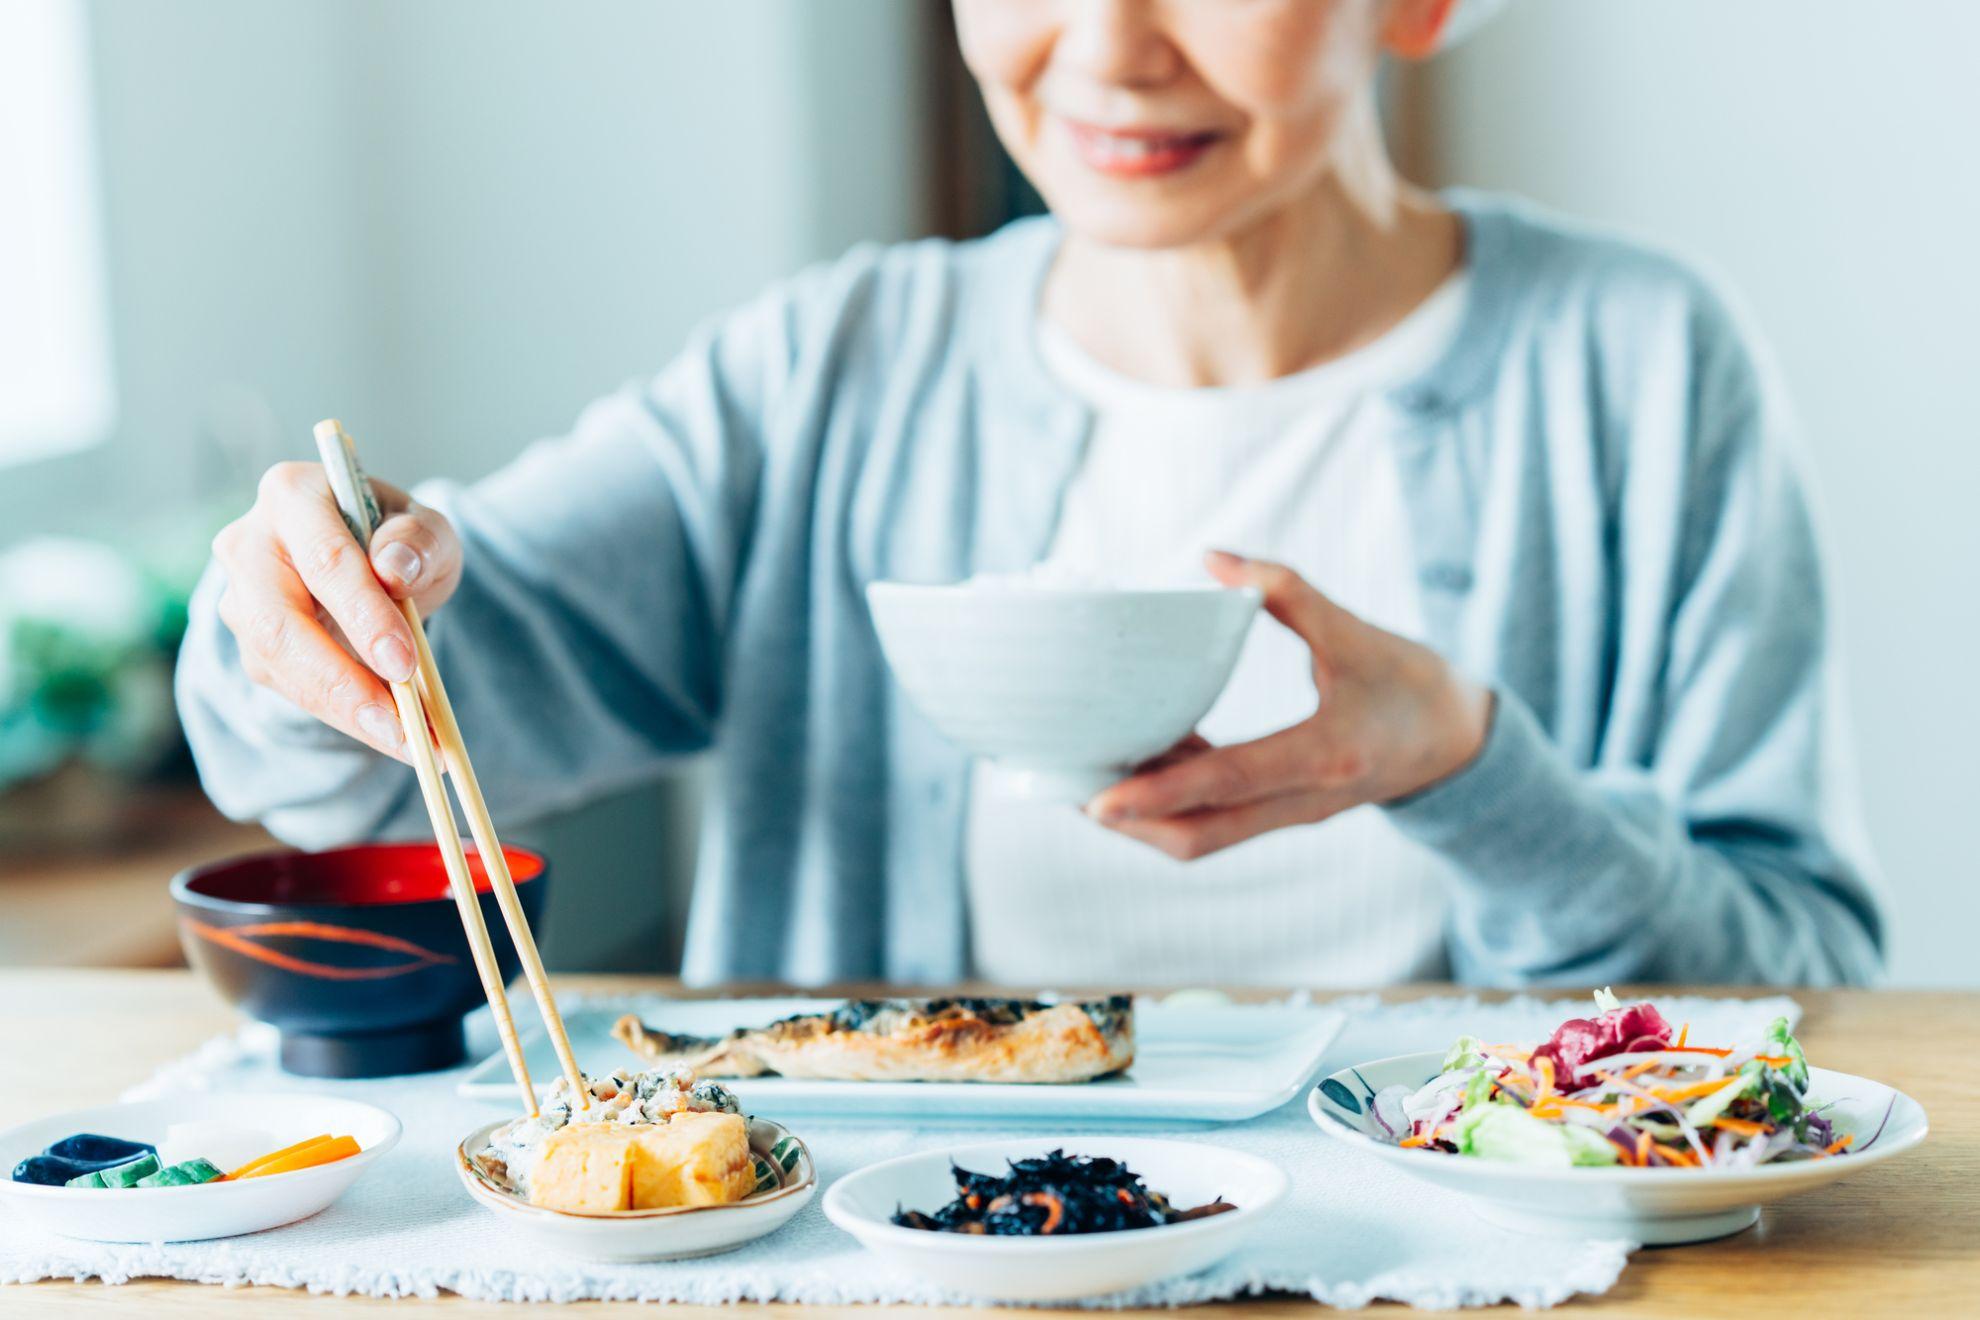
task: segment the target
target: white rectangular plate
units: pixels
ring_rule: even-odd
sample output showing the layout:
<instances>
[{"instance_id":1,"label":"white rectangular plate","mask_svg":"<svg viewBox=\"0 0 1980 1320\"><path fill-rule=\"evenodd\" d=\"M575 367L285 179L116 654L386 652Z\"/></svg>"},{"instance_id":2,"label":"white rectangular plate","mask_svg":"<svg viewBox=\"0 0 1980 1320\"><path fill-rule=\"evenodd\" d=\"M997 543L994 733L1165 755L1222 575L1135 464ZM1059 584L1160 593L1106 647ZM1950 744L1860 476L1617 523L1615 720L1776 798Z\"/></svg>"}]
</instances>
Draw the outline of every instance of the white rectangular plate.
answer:
<instances>
[{"instance_id":1,"label":"white rectangular plate","mask_svg":"<svg viewBox=\"0 0 1980 1320\"><path fill-rule=\"evenodd\" d=\"M1239 1121L1273 1110L1301 1094L1346 1018L1333 1008L1280 1005L1167 1007L1139 1001L1136 1006L1137 1058L1126 1074L1088 1083L1060 1085L824 1081L768 1077L722 1080L734 1089L748 1112L774 1118L787 1115L958 1120L1065 1119ZM795 1014L825 1011L843 1001L826 999L751 999L747 1000L649 1001L631 1006L649 1024L674 1033L713 1035ZM580 1068L594 1076L640 1064L608 1031L623 1009L582 1008L566 1015L566 1027ZM474 1067L458 1087L461 1095L504 1105L515 1104L515 1090L505 1058L499 1051ZM540 1027L524 1034L525 1059L540 1089L559 1074L555 1058Z\"/></svg>"}]
</instances>

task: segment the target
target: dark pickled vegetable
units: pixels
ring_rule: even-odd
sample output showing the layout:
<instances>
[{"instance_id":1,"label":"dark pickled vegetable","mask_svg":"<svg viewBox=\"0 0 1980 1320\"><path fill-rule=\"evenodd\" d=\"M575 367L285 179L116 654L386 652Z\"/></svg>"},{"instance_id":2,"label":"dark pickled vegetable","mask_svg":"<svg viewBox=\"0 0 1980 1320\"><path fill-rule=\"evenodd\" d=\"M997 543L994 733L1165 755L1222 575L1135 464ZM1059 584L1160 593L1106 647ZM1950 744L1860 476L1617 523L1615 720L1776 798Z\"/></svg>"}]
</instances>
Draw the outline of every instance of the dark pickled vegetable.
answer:
<instances>
[{"instance_id":1,"label":"dark pickled vegetable","mask_svg":"<svg viewBox=\"0 0 1980 1320\"><path fill-rule=\"evenodd\" d=\"M88 1168L100 1168L123 1163L146 1154L156 1155L155 1147L149 1144L96 1134L83 1133L70 1136L46 1149L47 1155L71 1161Z\"/></svg>"},{"instance_id":2,"label":"dark pickled vegetable","mask_svg":"<svg viewBox=\"0 0 1980 1320\"><path fill-rule=\"evenodd\" d=\"M49 1186L64 1186L73 1179L92 1171L78 1166L72 1162L45 1155L36 1155L23 1160L16 1165L12 1172L12 1181Z\"/></svg>"},{"instance_id":3,"label":"dark pickled vegetable","mask_svg":"<svg viewBox=\"0 0 1980 1320\"><path fill-rule=\"evenodd\" d=\"M128 1163L147 1156L155 1156L155 1148L149 1144L93 1134L75 1134L52 1145L42 1154L22 1160L12 1171L12 1181L52 1186L65 1186L87 1175Z\"/></svg>"},{"instance_id":4,"label":"dark pickled vegetable","mask_svg":"<svg viewBox=\"0 0 1980 1320\"><path fill-rule=\"evenodd\" d=\"M1040 1158L1011 1161L1006 1176L979 1173L951 1166L958 1193L954 1201L931 1213L901 1209L891 1218L896 1225L924 1230L995 1236L1033 1236L1112 1232L1182 1222L1237 1208L1221 1198L1204 1206L1179 1211L1119 1161L1097 1157L1068 1156L1060 1149Z\"/></svg>"}]
</instances>

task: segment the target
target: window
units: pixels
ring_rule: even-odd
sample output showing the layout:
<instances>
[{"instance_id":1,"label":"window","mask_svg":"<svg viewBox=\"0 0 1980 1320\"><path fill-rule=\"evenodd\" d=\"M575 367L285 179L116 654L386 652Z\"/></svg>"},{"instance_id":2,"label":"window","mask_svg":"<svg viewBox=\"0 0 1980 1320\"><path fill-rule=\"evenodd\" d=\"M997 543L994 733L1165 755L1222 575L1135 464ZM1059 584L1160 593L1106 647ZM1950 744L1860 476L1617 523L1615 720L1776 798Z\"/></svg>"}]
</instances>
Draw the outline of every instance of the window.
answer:
<instances>
[{"instance_id":1,"label":"window","mask_svg":"<svg viewBox=\"0 0 1980 1320\"><path fill-rule=\"evenodd\" d=\"M84 15L81 0L9 0L0 6L0 198L0 384L0 466L91 445L104 438L114 419L115 400L111 374Z\"/></svg>"}]
</instances>

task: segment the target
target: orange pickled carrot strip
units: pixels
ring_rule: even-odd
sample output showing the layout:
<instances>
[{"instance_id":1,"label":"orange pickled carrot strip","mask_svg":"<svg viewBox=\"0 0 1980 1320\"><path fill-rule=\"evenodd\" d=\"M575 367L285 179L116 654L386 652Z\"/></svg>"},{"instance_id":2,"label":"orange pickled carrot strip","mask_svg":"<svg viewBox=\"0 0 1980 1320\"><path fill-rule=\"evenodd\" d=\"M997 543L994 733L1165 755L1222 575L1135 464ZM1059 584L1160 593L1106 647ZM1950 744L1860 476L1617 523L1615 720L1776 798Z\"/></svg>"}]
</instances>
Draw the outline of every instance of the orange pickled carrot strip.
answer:
<instances>
[{"instance_id":1,"label":"orange pickled carrot strip","mask_svg":"<svg viewBox=\"0 0 1980 1320\"><path fill-rule=\"evenodd\" d=\"M269 1161L244 1176L248 1178L268 1176L300 1170L334 1162L360 1153L360 1145L350 1136L337 1136L322 1142L314 1143L285 1157Z\"/></svg>"},{"instance_id":2,"label":"orange pickled carrot strip","mask_svg":"<svg viewBox=\"0 0 1980 1320\"><path fill-rule=\"evenodd\" d=\"M1678 1046L1666 1047L1665 1053L1676 1052L1701 1054L1719 1057L1727 1057L1734 1052L1728 1048L1722 1048Z\"/></svg>"},{"instance_id":3,"label":"orange pickled carrot strip","mask_svg":"<svg viewBox=\"0 0 1980 1320\"><path fill-rule=\"evenodd\" d=\"M1640 1075L1658 1066L1657 1061L1649 1060L1630 1065L1620 1075L1621 1080L1627 1080Z\"/></svg>"},{"instance_id":4,"label":"orange pickled carrot strip","mask_svg":"<svg viewBox=\"0 0 1980 1320\"><path fill-rule=\"evenodd\" d=\"M1652 1140L1648 1132L1638 1132L1635 1151L1638 1166L1647 1164L1649 1152L1652 1144Z\"/></svg>"},{"instance_id":5,"label":"orange pickled carrot strip","mask_svg":"<svg viewBox=\"0 0 1980 1320\"><path fill-rule=\"evenodd\" d=\"M1399 1141L1398 1145L1405 1148L1414 1148L1427 1145L1431 1139L1427 1134L1421 1135L1414 1134Z\"/></svg>"},{"instance_id":6,"label":"orange pickled carrot strip","mask_svg":"<svg viewBox=\"0 0 1980 1320\"><path fill-rule=\"evenodd\" d=\"M1787 1066L1793 1061L1789 1056L1771 1055L1755 1055L1756 1061L1778 1068Z\"/></svg>"},{"instance_id":7,"label":"orange pickled carrot strip","mask_svg":"<svg viewBox=\"0 0 1980 1320\"><path fill-rule=\"evenodd\" d=\"M1740 1135L1751 1136L1764 1134L1771 1130L1766 1124L1724 1116L1715 1119L1714 1126Z\"/></svg>"},{"instance_id":8,"label":"orange pickled carrot strip","mask_svg":"<svg viewBox=\"0 0 1980 1320\"><path fill-rule=\"evenodd\" d=\"M1838 1138L1822 1151L1822 1155L1826 1156L1840 1153L1853 1143L1853 1135L1846 1134Z\"/></svg>"},{"instance_id":9,"label":"orange pickled carrot strip","mask_svg":"<svg viewBox=\"0 0 1980 1320\"><path fill-rule=\"evenodd\" d=\"M1537 1070L1539 1075L1538 1088L1536 1095L1536 1102L1550 1095L1555 1089L1555 1072L1551 1058L1542 1055L1537 1062Z\"/></svg>"},{"instance_id":10,"label":"orange pickled carrot strip","mask_svg":"<svg viewBox=\"0 0 1980 1320\"><path fill-rule=\"evenodd\" d=\"M1688 1036L1689 1025L1687 1021L1681 1028L1680 1032L1673 1046L1680 1049L1685 1047Z\"/></svg>"},{"instance_id":11,"label":"orange pickled carrot strip","mask_svg":"<svg viewBox=\"0 0 1980 1320\"><path fill-rule=\"evenodd\" d=\"M331 1134L323 1133L261 1156L244 1164L226 1175L229 1181L247 1176L269 1162L296 1154L312 1146L332 1140Z\"/></svg>"}]
</instances>

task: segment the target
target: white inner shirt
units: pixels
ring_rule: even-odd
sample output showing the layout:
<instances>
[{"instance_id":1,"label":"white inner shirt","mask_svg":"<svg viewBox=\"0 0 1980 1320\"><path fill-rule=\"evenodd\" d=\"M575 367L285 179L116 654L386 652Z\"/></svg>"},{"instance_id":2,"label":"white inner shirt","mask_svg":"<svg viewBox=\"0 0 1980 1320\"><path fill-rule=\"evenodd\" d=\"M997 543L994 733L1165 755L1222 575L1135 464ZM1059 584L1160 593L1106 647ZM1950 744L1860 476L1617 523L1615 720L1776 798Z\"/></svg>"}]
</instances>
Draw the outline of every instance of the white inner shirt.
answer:
<instances>
[{"instance_id":1,"label":"white inner shirt","mask_svg":"<svg viewBox=\"0 0 1980 1320\"><path fill-rule=\"evenodd\" d=\"M1433 364L1456 334L1469 282L1461 270L1386 335L1340 359L1254 387L1186 389L1149 386L1101 366L1049 322L1038 325L1040 351L1053 374L1095 410L1094 429L1072 482L1045 563L1078 579L1129 585L1203 584L1202 552L1215 547L1286 563L1343 607L1392 632L1420 640L1423 626L1417 573L1382 394ZM1399 834L1376 807L1362 807L1319 824L1281 829L1187 864L1100 826L1072 807L1012 798L994 768L979 762L972 777L965 856L974 971L981 978L1009 984L1101 983L1375 985L1431 975L1442 967L1446 901L1442 860ZM1214 744L1254 739L1307 718L1317 707L1308 645L1261 612L1225 690L1198 728Z\"/></svg>"}]
</instances>

